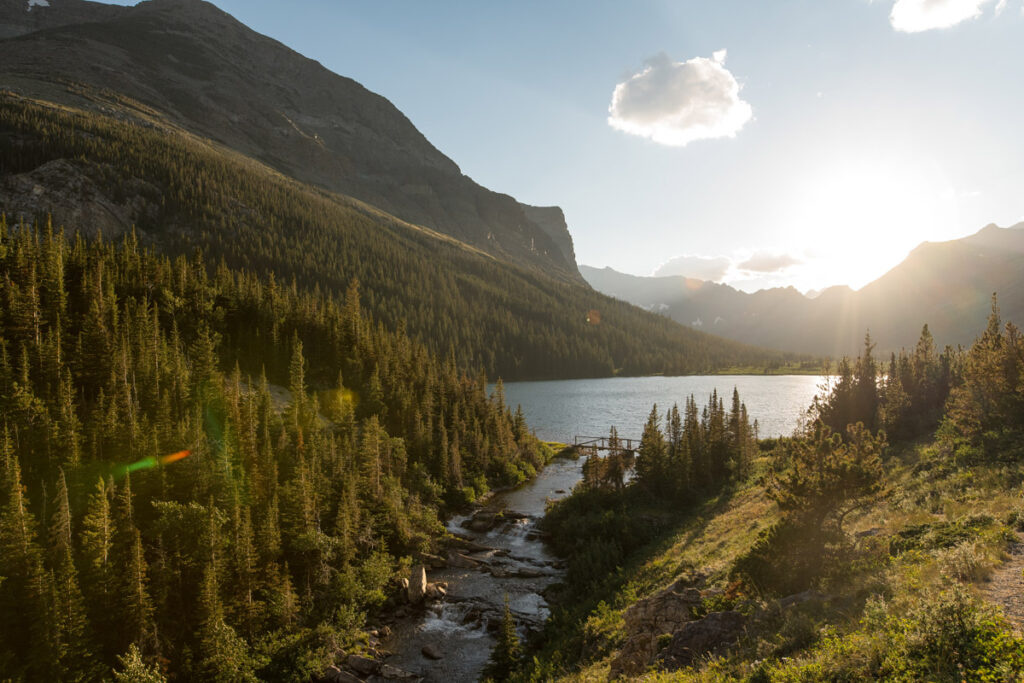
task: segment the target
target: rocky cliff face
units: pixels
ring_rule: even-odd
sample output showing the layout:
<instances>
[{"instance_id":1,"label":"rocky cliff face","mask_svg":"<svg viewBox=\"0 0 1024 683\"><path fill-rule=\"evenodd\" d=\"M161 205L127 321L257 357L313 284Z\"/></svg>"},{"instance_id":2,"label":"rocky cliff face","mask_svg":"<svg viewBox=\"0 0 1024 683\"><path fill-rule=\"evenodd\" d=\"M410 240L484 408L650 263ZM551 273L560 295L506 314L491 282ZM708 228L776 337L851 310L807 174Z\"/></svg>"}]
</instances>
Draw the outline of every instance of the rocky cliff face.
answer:
<instances>
[{"instance_id":1,"label":"rocky cliff face","mask_svg":"<svg viewBox=\"0 0 1024 683\"><path fill-rule=\"evenodd\" d=\"M541 269L563 279L580 281L562 211L523 206L513 198L479 186L427 140L404 115L387 100L275 41L251 30L211 4L197 0L149 0L129 9L76 0L54 0L47 6L12 0L1 0L0 36L10 36L0 42L0 85L30 95L73 99L76 104L144 110L259 160L294 178L363 200L405 220L437 230L518 265Z\"/></svg>"},{"instance_id":2,"label":"rocky cliff face","mask_svg":"<svg viewBox=\"0 0 1024 683\"><path fill-rule=\"evenodd\" d=\"M554 242L561 252L563 257L569 262L576 263L573 243L569 233L564 213L560 207L537 207L521 204L527 218L542 229Z\"/></svg>"}]
</instances>

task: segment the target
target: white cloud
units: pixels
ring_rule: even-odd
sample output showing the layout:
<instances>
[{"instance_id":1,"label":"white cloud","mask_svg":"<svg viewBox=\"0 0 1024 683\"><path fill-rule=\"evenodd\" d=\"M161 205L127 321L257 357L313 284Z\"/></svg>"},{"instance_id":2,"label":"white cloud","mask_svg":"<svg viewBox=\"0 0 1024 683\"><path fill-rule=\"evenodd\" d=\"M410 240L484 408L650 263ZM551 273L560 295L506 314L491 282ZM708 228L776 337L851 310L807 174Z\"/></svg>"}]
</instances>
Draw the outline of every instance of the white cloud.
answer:
<instances>
[{"instance_id":1,"label":"white cloud","mask_svg":"<svg viewBox=\"0 0 1024 683\"><path fill-rule=\"evenodd\" d=\"M999 0L996 6L995 11L996 16L998 16L1002 13L1005 8L1007 4L1007 0Z\"/></svg>"},{"instance_id":2,"label":"white cloud","mask_svg":"<svg viewBox=\"0 0 1024 683\"><path fill-rule=\"evenodd\" d=\"M800 259L788 254L779 254L761 251L754 254L749 258L738 264L737 268L748 271L760 273L773 273L783 271L791 267L803 263Z\"/></svg>"},{"instance_id":3,"label":"white cloud","mask_svg":"<svg viewBox=\"0 0 1024 683\"><path fill-rule=\"evenodd\" d=\"M978 17L981 13L981 7L991 0L897 0L890 15L890 22L896 30L910 33L951 27L964 21Z\"/></svg>"},{"instance_id":4,"label":"white cloud","mask_svg":"<svg viewBox=\"0 0 1024 683\"><path fill-rule=\"evenodd\" d=\"M715 51L711 59L700 57L676 63L663 53L649 59L643 69L615 87L610 105L608 122L613 128L671 146L684 146L695 140L734 136L752 118L752 107L739 96L740 86L733 75L724 66L726 50Z\"/></svg>"},{"instance_id":5,"label":"white cloud","mask_svg":"<svg viewBox=\"0 0 1024 683\"><path fill-rule=\"evenodd\" d=\"M719 281L726 276L732 265L731 259L723 256L715 257L708 257L688 255L680 255L672 258L657 268L653 274L655 277L682 276L707 281Z\"/></svg>"}]
</instances>

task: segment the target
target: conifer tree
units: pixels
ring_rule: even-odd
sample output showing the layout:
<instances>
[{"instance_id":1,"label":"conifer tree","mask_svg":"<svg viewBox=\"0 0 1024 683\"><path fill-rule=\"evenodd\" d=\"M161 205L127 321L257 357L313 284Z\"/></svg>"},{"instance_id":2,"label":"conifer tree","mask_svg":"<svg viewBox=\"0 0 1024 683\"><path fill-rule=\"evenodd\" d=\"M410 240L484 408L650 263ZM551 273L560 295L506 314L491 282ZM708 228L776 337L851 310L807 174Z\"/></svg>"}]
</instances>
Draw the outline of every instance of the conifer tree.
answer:
<instances>
[{"instance_id":1,"label":"conifer tree","mask_svg":"<svg viewBox=\"0 0 1024 683\"><path fill-rule=\"evenodd\" d=\"M61 653L51 606L53 587L49 573L44 570L42 549L38 545L35 519L29 510L24 495L20 467L11 447L8 433L5 426L0 452L4 459L0 515L0 576L5 577L0 587L0 613L7 615L19 615L17 619L5 617L0 624L3 646L24 663L23 676L34 680L56 680Z\"/></svg>"},{"instance_id":2,"label":"conifer tree","mask_svg":"<svg viewBox=\"0 0 1024 683\"><path fill-rule=\"evenodd\" d=\"M660 428L660 418L656 403L650 412L644 427L636 463L636 475L640 484L653 493L665 496L668 492L668 482L667 451L663 434Z\"/></svg>"},{"instance_id":3,"label":"conifer tree","mask_svg":"<svg viewBox=\"0 0 1024 683\"><path fill-rule=\"evenodd\" d=\"M492 653L484 674L498 681L504 681L509 679L516 666L520 656L520 644L515 620L511 612L508 593L506 594L502 619L497 638L497 643Z\"/></svg>"},{"instance_id":4,"label":"conifer tree","mask_svg":"<svg viewBox=\"0 0 1024 683\"><path fill-rule=\"evenodd\" d=\"M115 527L111 511L110 489L105 478L100 477L88 500L81 530L82 584L90 619L105 651L108 645L113 649L112 634L117 633L117 624L110 608L115 602L116 589L112 555Z\"/></svg>"},{"instance_id":5,"label":"conifer tree","mask_svg":"<svg viewBox=\"0 0 1024 683\"><path fill-rule=\"evenodd\" d=\"M73 557L71 515L65 478L62 470L58 477L53 513L50 525L50 551L53 581L53 609L58 642L56 654L61 680L74 681L91 680L99 676L98 662L94 658L95 647Z\"/></svg>"},{"instance_id":6,"label":"conifer tree","mask_svg":"<svg viewBox=\"0 0 1024 683\"><path fill-rule=\"evenodd\" d=\"M167 679L160 671L156 665L147 664L137 646L133 643L126 653L118 657L119 667L113 673L115 683L167 683Z\"/></svg>"}]
</instances>

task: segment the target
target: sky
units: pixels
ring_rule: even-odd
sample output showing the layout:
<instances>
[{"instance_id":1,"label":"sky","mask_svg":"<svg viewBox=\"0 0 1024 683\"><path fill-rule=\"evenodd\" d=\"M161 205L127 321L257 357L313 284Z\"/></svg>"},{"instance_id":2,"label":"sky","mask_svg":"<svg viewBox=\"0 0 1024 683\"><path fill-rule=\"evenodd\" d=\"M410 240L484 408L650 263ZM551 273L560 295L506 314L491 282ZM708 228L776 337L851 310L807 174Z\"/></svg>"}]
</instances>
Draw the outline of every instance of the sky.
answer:
<instances>
[{"instance_id":1,"label":"sky","mask_svg":"<svg viewBox=\"0 0 1024 683\"><path fill-rule=\"evenodd\" d=\"M216 5L252 27L388 98L443 152L480 184L529 204L563 207L579 263L638 275L680 274L729 283L746 290L791 285L802 291L843 284L858 288L895 266L919 243L963 237L992 222L1007 228L1024 218L1024 0L631 0L518 0L514 2L355 0L214 0Z\"/></svg>"}]
</instances>

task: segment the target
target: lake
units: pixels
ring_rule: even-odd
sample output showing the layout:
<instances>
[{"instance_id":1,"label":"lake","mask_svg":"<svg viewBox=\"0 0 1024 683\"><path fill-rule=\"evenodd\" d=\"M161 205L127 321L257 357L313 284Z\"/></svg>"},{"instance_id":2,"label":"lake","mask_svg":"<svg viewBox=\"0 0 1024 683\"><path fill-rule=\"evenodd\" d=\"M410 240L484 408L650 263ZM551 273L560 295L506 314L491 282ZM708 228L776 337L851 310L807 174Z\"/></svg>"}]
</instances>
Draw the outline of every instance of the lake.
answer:
<instances>
[{"instance_id":1,"label":"lake","mask_svg":"<svg viewBox=\"0 0 1024 683\"><path fill-rule=\"evenodd\" d=\"M639 438L652 405L656 403L661 416L676 402L682 410L688 395L694 395L701 410L715 388L729 409L733 388L737 388L752 421L758 420L760 437L790 435L797 426L825 378L820 376L796 376L714 375L702 376L615 378L505 383L506 403L512 407L520 404L529 425L541 439L571 443L575 435L604 436L613 424L621 437Z\"/></svg>"}]
</instances>

